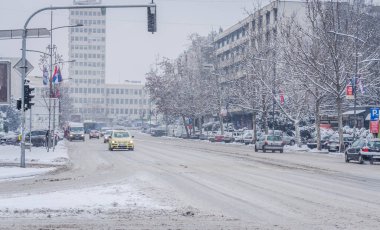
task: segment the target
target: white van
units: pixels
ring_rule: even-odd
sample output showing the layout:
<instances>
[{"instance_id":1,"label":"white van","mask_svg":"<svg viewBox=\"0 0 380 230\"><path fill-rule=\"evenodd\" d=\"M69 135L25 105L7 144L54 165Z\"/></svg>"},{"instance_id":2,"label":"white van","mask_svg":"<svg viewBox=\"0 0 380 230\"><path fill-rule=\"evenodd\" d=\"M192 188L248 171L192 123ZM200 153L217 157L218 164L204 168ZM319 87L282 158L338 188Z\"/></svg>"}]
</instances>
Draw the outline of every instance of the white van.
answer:
<instances>
[{"instance_id":1,"label":"white van","mask_svg":"<svg viewBox=\"0 0 380 230\"><path fill-rule=\"evenodd\" d=\"M84 126L83 123L74 123L74 122L69 124L69 130L68 128L69 133L68 138L69 141L78 140L86 141L85 140Z\"/></svg>"}]
</instances>

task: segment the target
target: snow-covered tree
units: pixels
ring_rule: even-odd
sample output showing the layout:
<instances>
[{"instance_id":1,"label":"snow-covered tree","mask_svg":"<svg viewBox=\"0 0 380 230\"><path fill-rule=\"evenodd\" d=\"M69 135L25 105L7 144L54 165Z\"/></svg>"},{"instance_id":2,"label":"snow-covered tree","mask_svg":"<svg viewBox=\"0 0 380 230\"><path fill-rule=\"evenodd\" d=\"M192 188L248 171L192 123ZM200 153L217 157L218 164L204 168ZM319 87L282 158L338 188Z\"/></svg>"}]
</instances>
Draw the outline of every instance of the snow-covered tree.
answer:
<instances>
[{"instance_id":1,"label":"snow-covered tree","mask_svg":"<svg viewBox=\"0 0 380 230\"><path fill-rule=\"evenodd\" d=\"M376 56L379 48L368 42L378 35L371 27L366 29L364 25L373 24L369 18L364 12L367 8L362 1L334 1L306 0L306 18L302 23L296 20L290 20L290 24L284 26L286 31L283 36L286 40L288 45L286 51L286 61L292 68L296 76L300 78L310 90L316 104L316 117L319 117L319 104L324 96L332 97L335 102L335 106L338 116L339 137L342 144L343 142L342 117L343 106L345 101L345 93L347 82L360 76L364 79L369 82L364 76L367 69L365 65L359 65L359 54L364 55L363 59Z\"/></svg>"}]
</instances>

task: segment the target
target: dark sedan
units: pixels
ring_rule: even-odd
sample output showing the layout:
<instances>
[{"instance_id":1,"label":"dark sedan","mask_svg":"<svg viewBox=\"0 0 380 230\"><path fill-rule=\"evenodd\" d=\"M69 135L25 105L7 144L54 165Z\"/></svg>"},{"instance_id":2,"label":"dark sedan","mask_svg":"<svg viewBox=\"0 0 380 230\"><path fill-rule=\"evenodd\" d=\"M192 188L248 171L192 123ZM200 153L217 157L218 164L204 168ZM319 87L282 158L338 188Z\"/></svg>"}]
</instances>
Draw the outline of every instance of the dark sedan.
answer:
<instances>
[{"instance_id":1,"label":"dark sedan","mask_svg":"<svg viewBox=\"0 0 380 230\"><path fill-rule=\"evenodd\" d=\"M27 133L25 137L26 142L30 142L28 141L30 140L33 146L37 147L41 147L46 145L46 142L47 130L34 130L30 132L32 133ZM30 136L31 134L31 138Z\"/></svg>"},{"instance_id":2,"label":"dark sedan","mask_svg":"<svg viewBox=\"0 0 380 230\"><path fill-rule=\"evenodd\" d=\"M365 159L365 158L360 152L363 147L366 146L367 141L364 139L359 139L352 143L351 147L346 150L345 153L345 162L348 163L352 160L357 161L358 161L359 164L362 164Z\"/></svg>"},{"instance_id":3,"label":"dark sedan","mask_svg":"<svg viewBox=\"0 0 380 230\"><path fill-rule=\"evenodd\" d=\"M317 138L312 138L307 141L307 147L311 149L317 148ZM323 149L327 148L327 144L330 137L331 136L323 136L325 137L321 137L320 143L321 147L321 149Z\"/></svg>"},{"instance_id":4,"label":"dark sedan","mask_svg":"<svg viewBox=\"0 0 380 230\"><path fill-rule=\"evenodd\" d=\"M339 151L339 137L337 136L331 136L329 140L327 146L328 151L331 152ZM344 144L343 148L346 149L351 146L353 139L353 137L349 135L345 134L343 136L343 144Z\"/></svg>"}]
</instances>

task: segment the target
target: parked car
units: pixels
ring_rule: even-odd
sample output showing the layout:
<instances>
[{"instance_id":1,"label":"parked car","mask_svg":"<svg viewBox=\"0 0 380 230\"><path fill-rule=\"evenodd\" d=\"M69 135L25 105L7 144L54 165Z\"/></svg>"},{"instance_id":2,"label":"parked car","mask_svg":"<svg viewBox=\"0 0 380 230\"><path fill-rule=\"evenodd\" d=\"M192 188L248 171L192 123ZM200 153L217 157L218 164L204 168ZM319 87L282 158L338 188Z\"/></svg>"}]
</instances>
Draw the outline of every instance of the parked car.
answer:
<instances>
[{"instance_id":1,"label":"parked car","mask_svg":"<svg viewBox=\"0 0 380 230\"><path fill-rule=\"evenodd\" d=\"M331 152L339 151L339 136L335 135L334 135L332 136L331 136L328 142L327 147L328 151ZM352 144L353 138L352 136L347 134L343 134L344 149L346 149Z\"/></svg>"},{"instance_id":2,"label":"parked car","mask_svg":"<svg viewBox=\"0 0 380 230\"><path fill-rule=\"evenodd\" d=\"M103 138L104 143L108 143L109 139L110 135L111 137L112 131L113 130L109 130L105 131Z\"/></svg>"},{"instance_id":3,"label":"parked car","mask_svg":"<svg viewBox=\"0 0 380 230\"><path fill-rule=\"evenodd\" d=\"M109 138L109 150L112 151L116 149L121 149L134 151L134 143L132 139L135 136L131 136L129 132L124 130L113 130Z\"/></svg>"},{"instance_id":4,"label":"parked car","mask_svg":"<svg viewBox=\"0 0 380 230\"><path fill-rule=\"evenodd\" d=\"M380 161L380 138L373 138L368 141L365 146L361 148L359 158L359 163L363 161L363 160L367 160L372 164L375 162Z\"/></svg>"},{"instance_id":5,"label":"parked car","mask_svg":"<svg viewBox=\"0 0 380 230\"><path fill-rule=\"evenodd\" d=\"M282 136L264 135L263 135L259 137L255 144L255 152L259 151L257 150L263 150L261 151L266 152L267 150L271 150L273 152L278 151L281 153L283 153L284 145L284 141L282 140Z\"/></svg>"},{"instance_id":6,"label":"parked car","mask_svg":"<svg viewBox=\"0 0 380 230\"><path fill-rule=\"evenodd\" d=\"M315 136L314 138L308 139L307 143L306 144L308 148L312 149L317 148L317 139ZM327 148L328 141L331 136L328 135L326 136L321 137L320 143L321 147L321 149L323 149Z\"/></svg>"},{"instance_id":7,"label":"parked car","mask_svg":"<svg viewBox=\"0 0 380 230\"><path fill-rule=\"evenodd\" d=\"M229 143L234 142L234 137L232 132L225 132L224 135L223 140L225 143Z\"/></svg>"},{"instance_id":8,"label":"parked car","mask_svg":"<svg viewBox=\"0 0 380 230\"><path fill-rule=\"evenodd\" d=\"M240 142L241 144L244 140L243 139L243 132L241 131L234 131L232 134L235 142Z\"/></svg>"},{"instance_id":9,"label":"parked car","mask_svg":"<svg viewBox=\"0 0 380 230\"><path fill-rule=\"evenodd\" d=\"M166 130L162 129L152 129L151 132L151 136L159 137L164 136L166 136L167 135Z\"/></svg>"},{"instance_id":10,"label":"parked car","mask_svg":"<svg viewBox=\"0 0 380 230\"><path fill-rule=\"evenodd\" d=\"M223 135L219 132L217 132L214 136L209 139L211 142L223 142L224 140L224 135Z\"/></svg>"},{"instance_id":11,"label":"parked car","mask_svg":"<svg viewBox=\"0 0 380 230\"><path fill-rule=\"evenodd\" d=\"M345 162L348 163L352 160L357 161L358 161L359 164L362 164L364 159L367 159L367 156L362 157L364 156L361 153L362 148L367 145L367 140L362 138L361 138L352 143L352 144L345 152Z\"/></svg>"},{"instance_id":12,"label":"parked car","mask_svg":"<svg viewBox=\"0 0 380 230\"><path fill-rule=\"evenodd\" d=\"M277 136L281 136L283 141L284 141L285 145L291 145L291 146L295 144L296 142L295 137L287 134L287 133L284 132L280 130L274 130L274 135ZM273 130L268 130L268 134L271 135L273 134Z\"/></svg>"},{"instance_id":13,"label":"parked car","mask_svg":"<svg viewBox=\"0 0 380 230\"><path fill-rule=\"evenodd\" d=\"M209 140L209 136L210 138L212 134L212 132L206 131L207 132L203 132L203 133L199 135L199 139L202 140Z\"/></svg>"},{"instance_id":14,"label":"parked car","mask_svg":"<svg viewBox=\"0 0 380 230\"><path fill-rule=\"evenodd\" d=\"M97 130L91 130L89 134L89 139L95 138L99 139L100 137L99 131Z\"/></svg>"},{"instance_id":15,"label":"parked car","mask_svg":"<svg viewBox=\"0 0 380 230\"><path fill-rule=\"evenodd\" d=\"M243 142L246 144L244 145L253 144L256 142L254 138L253 130L245 130L243 136ZM257 138L258 138L264 134L261 132L257 132L256 134Z\"/></svg>"},{"instance_id":16,"label":"parked car","mask_svg":"<svg viewBox=\"0 0 380 230\"><path fill-rule=\"evenodd\" d=\"M33 130L25 135L25 138L26 142L30 142L28 141L30 140L33 146L37 147L46 146L47 136L47 130Z\"/></svg>"},{"instance_id":17,"label":"parked car","mask_svg":"<svg viewBox=\"0 0 380 230\"><path fill-rule=\"evenodd\" d=\"M5 145L3 144L8 145L19 145L20 141L19 140L19 135L14 133L10 133L6 134L0 138L0 144Z\"/></svg>"},{"instance_id":18,"label":"parked car","mask_svg":"<svg viewBox=\"0 0 380 230\"><path fill-rule=\"evenodd\" d=\"M285 133L283 133L282 138L283 142L284 140L285 145L289 145L291 146L295 145L296 141L294 136L291 136Z\"/></svg>"}]
</instances>

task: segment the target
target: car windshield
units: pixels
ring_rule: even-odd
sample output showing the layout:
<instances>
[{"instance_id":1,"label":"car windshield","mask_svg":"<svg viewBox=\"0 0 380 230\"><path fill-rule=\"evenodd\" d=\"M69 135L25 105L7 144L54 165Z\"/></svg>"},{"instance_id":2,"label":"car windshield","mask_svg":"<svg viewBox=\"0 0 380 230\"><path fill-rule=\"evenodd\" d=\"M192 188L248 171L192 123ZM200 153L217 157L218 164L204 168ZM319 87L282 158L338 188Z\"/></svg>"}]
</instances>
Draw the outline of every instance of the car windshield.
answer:
<instances>
[{"instance_id":1,"label":"car windshield","mask_svg":"<svg viewBox=\"0 0 380 230\"><path fill-rule=\"evenodd\" d=\"M46 135L46 132L48 131L32 131L31 134L33 136L42 135Z\"/></svg>"},{"instance_id":2,"label":"car windshield","mask_svg":"<svg viewBox=\"0 0 380 230\"><path fill-rule=\"evenodd\" d=\"M267 139L269 141L281 141L281 137L279 136L268 136Z\"/></svg>"},{"instance_id":3,"label":"car windshield","mask_svg":"<svg viewBox=\"0 0 380 230\"><path fill-rule=\"evenodd\" d=\"M72 127L69 129L73 132L80 132L84 130L84 128L82 127Z\"/></svg>"},{"instance_id":4,"label":"car windshield","mask_svg":"<svg viewBox=\"0 0 380 230\"><path fill-rule=\"evenodd\" d=\"M125 138L129 137L129 133L127 132L114 132L113 137L118 138Z\"/></svg>"},{"instance_id":5,"label":"car windshield","mask_svg":"<svg viewBox=\"0 0 380 230\"><path fill-rule=\"evenodd\" d=\"M380 148L380 141L369 141L368 143L368 147L373 148Z\"/></svg>"},{"instance_id":6,"label":"car windshield","mask_svg":"<svg viewBox=\"0 0 380 230\"><path fill-rule=\"evenodd\" d=\"M274 135L277 136L282 136L283 134L283 132L278 130L274 130ZM269 130L269 134L273 134L273 130Z\"/></svg>"}]
</instances>

